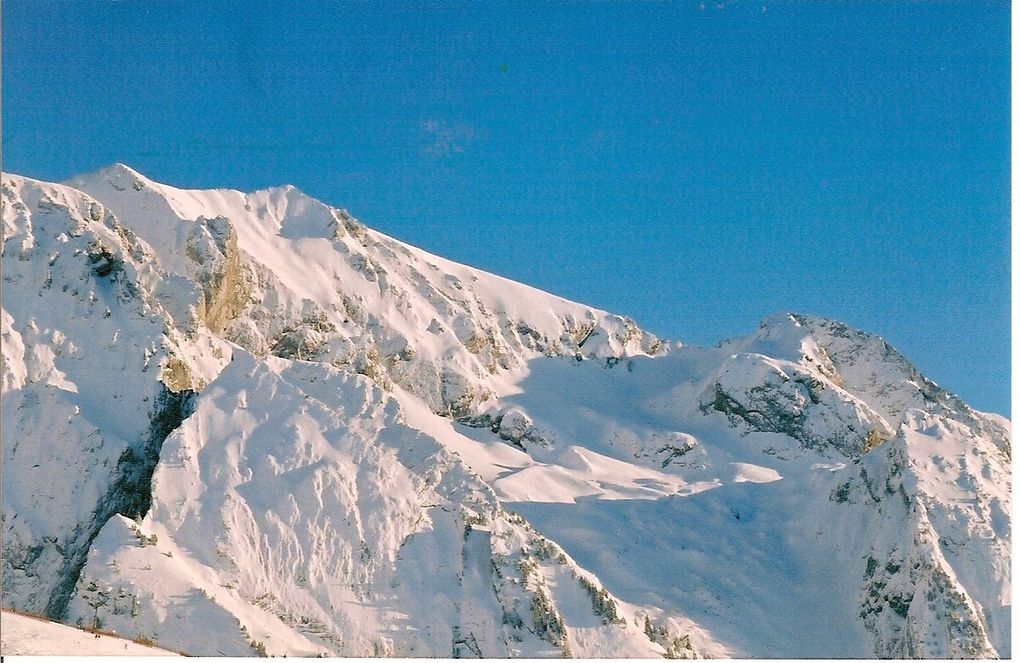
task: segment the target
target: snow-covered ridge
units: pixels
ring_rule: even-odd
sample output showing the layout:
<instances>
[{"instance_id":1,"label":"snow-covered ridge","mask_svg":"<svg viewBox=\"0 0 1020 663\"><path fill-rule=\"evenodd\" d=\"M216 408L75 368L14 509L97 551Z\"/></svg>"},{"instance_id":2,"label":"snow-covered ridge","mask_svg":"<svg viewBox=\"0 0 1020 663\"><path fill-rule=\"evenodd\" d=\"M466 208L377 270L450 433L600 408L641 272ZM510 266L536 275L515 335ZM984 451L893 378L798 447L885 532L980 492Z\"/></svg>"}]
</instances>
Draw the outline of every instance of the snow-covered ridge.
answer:
<instances>
[{"instance_id":1,"label":"snow-covered ridge","mask_svg":"<svg viewBox=\"0 0 1020 663\"><path fill-rule=\"evenodd\" d=\"M197 318L229 340L259 355L271 354L344 366L383 381L389 380L425 399L436 412L465 415L506 388L503 374L522 368L528 359L540 355L627 356L657 353L663 344L629 320L561 299L509 280L447 261L367 229L342 209L330 208L288 185L247 194L231 190L185 191L151 181L125 166L117 165L70 181L71 185L101 200L127 225L155 248L166 271L202 284L203 294L188 312L177 316L178 325L194 325Z\"/></svg>"},{"instance_id":2,"label":"snow-covered ridge","mask_svg":"<svg viewBox=\"0 0 1020 663\"><path fill-rule=\"evenodd\" d=\"M1008 429L997 419L978 412L918 372L912 364L880 337L851 329L843 323L799 314L777 314L765 320L753 336L721 343L719 348L730 354L710 391L702 397L703 407L721 411L755 429L787 433L810 446L834 445L850 456L860 454L891 438L913 409L927 411L952 420L993 441L1008 458L1010 451Z\"/></svg>"},{"instance_id":3,"label":"snow-covered ridge","mask_svg":"<svg viewBox=\"0 0 1020 663\"><path fill-rule=\"evenodd\" d=\"M705 348L658 341L632 321L444 260L365 228L349 214L285 186L256 192L184 190L153 182L122 164L57 185L4 174L3 188L3 604L89 626L96 624L188 653L233 655L578 656L989 657L1010 655L1010 432L1003 418L979 413L923 376L882 339L825 319L787 313L771 317L752 335Z\"/></svg>"}]
</instances>

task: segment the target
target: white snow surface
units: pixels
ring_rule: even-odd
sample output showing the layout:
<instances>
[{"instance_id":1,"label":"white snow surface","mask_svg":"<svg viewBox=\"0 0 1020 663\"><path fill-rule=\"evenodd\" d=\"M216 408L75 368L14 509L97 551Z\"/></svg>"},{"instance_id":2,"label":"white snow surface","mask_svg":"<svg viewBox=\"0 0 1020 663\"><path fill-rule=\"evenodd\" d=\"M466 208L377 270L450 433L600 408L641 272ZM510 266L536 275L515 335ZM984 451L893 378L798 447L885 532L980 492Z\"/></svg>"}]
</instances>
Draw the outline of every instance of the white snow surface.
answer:
<instances>
[{"instance_id":1,"label":"white snow surface","mask_svg":"<svg viewBox=\"0 0 1020 663\"><path fill-rule=\"evenodd\" d=\"M95 633L34 617L11 612L5 610L0 613L0 654L7 656L60 656L72 653L76 656L178 656L175 653L127 640L108 633Z\"/></svg>"},{"instance_id":2,"label":"white snow surface","mask_svg":"<svg viewBox=\"0 0 1020 663\"><path fill-rule=\"evenodd\" d=\"M3 605L151 640L169 649L199 655L581 657L1009 657L1010 653L1010 422L974 410L927 379L882 339L824 319L785 313L768 318L754 334L709 348L662 342L629 320L438 258L366 228L350 216L286 186L257 192L180 190L118 165L59 185L3 175Z\"/></svg>"}]
</instances>

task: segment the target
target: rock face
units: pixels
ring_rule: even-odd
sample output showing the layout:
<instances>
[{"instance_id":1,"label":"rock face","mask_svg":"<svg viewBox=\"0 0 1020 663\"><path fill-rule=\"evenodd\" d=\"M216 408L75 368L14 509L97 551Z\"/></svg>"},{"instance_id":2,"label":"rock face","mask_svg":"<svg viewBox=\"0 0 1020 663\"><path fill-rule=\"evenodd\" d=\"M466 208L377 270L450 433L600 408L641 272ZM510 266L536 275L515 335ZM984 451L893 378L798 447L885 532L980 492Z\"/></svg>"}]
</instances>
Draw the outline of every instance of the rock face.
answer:
<instances>
[{"instance_id":1,"label":"rock face","mask_svg":"<svg viewBox=\"0 0 1020 663\"><path fill-rule=\"evenodd\" d=\"M883 340L825 319L783 314L767 319L755 334L707 349L661 342L628 320L443 260L375 232L289 186L252 193L175 190L120 165L58 185L3 175L3 604L84 625L97 625L195 655L690 657L694 656L983 657L1010 656L1010 432L1004 419L977 412L924 377Z\"/></svg>"},{"instance_id":2,"label":"rock face","mask_svg":"<svg viewBox=\"0 0 1020 663\"><path fill-rule=\"evenodd\" d=\"M198 318L212 333L221 333L230 323L242 313L248 303L249 291L237 244L237 235L228 219L222 216L212 219L198 218L191 233L188 237L185 250L186 254L195 264L191 272L192 279L201 286L201 296L198 307Z\"/></svg>"}]
</instances>

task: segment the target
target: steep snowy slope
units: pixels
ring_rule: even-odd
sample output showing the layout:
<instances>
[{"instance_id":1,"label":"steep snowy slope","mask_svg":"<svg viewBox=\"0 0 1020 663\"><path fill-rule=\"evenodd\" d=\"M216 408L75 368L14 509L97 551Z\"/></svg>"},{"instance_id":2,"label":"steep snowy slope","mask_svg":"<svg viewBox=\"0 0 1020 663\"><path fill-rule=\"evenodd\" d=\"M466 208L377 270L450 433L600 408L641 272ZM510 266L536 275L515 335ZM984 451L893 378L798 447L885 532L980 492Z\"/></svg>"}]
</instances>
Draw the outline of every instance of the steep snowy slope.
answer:
<instances>
[{"instance_id":1,"label":"steep snowy slope","mask_svg":"<svg viewBox=\"0 0 1020 663\"><path fill-rule=\"evenodd\" d=\"M753 335L708 348L663 343L621 318L443 260L365 228L347 214L285 187L252 193L176 190L118 165L59 186L4 175L3 466L3 604L109 628L194 654L477 656L1010 656L1010 434L1002 419L976 412L925 378L882 340L828 320L783 314L767 319Z\"/></svg>"},{"instance_id":2,"label":"steep snowy slope","mask_svg":"<svg viewBox=\"0 0 1020 663\"><path fill-rule=\"evenodd\" d=\"M910 396L898 374L901 358L880 364L863 352L852 366L837 359L818 369L820 353L837 356L830 340L815 331L832 325L818 319L784 316L767 321L755 336L714 349L685 347L662 359L629 361L629 370L596 366L545 366L503 403L529 415L535 428L559 443L543 452L542 472L559 474L562 467L581 470L535 499L519 490L519 476L537 469L522 463L515 474L504 470L492 485L509 500L528 500L511 505L601 578L607 589L626 601L676 610L693 619L741 655L800 656L996 656L1010 652L1010 515L1008 432L992 418L975 412L926 381ZM623 474L614 468L629 455L632 466L651 459L687 484L665 499L647 499L672 484L648 477L645 496L620 494ZM927 399L960 409L904 407L893 418L893 399L874 398L851 380L855 373L882 377L865 385L919 406ZM801 433L811 419L831 422L829 439ZM847 440L866 440L876 428L888 436L867 449ZM881 340L839 327L857 343L882 345ZM740 362L766 368L742 370L739 384L731 369ZM781 347L804 349L799 362ZM546 396L551 392L562 394L553 405Z\"/></svg>"},{"instance_id":3,"label":"steep snowy slope","mask_svg":"<svg viewBox=\"0 0 1020 663\"><path fill-rule=\"evenodd\" d=\"M5 601L25 610L61 616L92 538L113 513L143 514L147 509L148 479L162 438L180 422L187 408L187 393L166 388L172 367L190 365L197 376L214 374L222 362L214 356L224 343L204 332L188 343L148 293L160 283L155 253L100 204L77 191L65 187L5 176L3 182L3 405L3 576Z\"/></svg>"},{"instance_id":4,"label":"steep snowy slope","mask_svg":"<svg viewBox=\"0 0 1020 663\"><path fill-rule=\"evenodd\" d=\"M605 624L585 595L601 588L581 580L581 570L519 519L505 512L487 487L432 438L404 425L399 404L366 378L317 365L273 358L263 361L240 354L198 400L194 414L166 441L153 482L153 509L139 525L121 517L111 521L95 544L68 617L88 623L100 595L114 597L98 611L104 623L122 632L140 631L158 642L201 655L269 653L404 656L449 654L460 646L489 657L559 655L561 650L584 656L612 653L646 657L663 653L633 620L633 611L604 596L605 604L631 620ZM180 618L202 628L177 629ZM538 628L541 618L549 621L546 632Z\"/></svg>"}]
</instances>

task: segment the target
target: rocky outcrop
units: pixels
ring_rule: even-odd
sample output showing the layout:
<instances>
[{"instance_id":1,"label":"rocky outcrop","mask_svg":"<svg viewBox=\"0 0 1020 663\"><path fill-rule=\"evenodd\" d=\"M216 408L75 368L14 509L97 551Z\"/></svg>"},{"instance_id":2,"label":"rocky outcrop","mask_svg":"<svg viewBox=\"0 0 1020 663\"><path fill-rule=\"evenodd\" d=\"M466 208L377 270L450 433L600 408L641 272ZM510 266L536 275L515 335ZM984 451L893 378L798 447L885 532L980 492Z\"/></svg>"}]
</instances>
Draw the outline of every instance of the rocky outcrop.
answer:
<instances>
[{"instance_id":1,"label":"rocky outcrop","mask_svg":"<svg viewBox=\"0 0 1020 663\"><path fill-rule=\"evenodd\" d=\"M197 305L199 319L213 333L221 333L249 304L249 277L243 266L237 243L237 233L227 218L221 216L211 219L201 217L196 220L186 242L185 253L195 264L192 274L194 279L201 287L201 297Z\"/></svg>"},{"instance_id":2,"label":"rocky outcrop","mask_svg":"<svg viewBox=\"0 0 1020 663\"><path fill-rule=\"evenodd\" d=\"M991 527L997 498L980 490L965 508L974 512L972 518L963 518L961 512L946 520L944 501L932 489L939 490L915 473L919 460L913 457L910 437L918 434L903 429L897 437L862 461L854 462L852 477L835 488L830 499L849 508L863 509L863 517L875 520L882 517L904 523L899 530L871 530L876 534L861 562L860 618L874 637L874 654L880 658L996 658L1002 653L992 642L986 625L999 623L1002 610L997 594L969 593L958 574L957 550L968 537L978 540L969 554L994 558L1005 544ZM1000 649L1006 634L1000 632L994 636Z\"/></svg>"},{"instance_id":3,"label":"rocky outcrop","mask_svg":"<svg viewBox=\"0 0 1020 663\"><path fill-rule=\"evenodd\" d=\"M892 437L889 424L865 403L840 387L830 377L803 365L774 359L757 354L746 353L732 356L700 398L701 410L721 412L733 423L755 431L781 433L798 440L807 448L833 447L848 456L857 457Z\"/></svg>"}]
</instances>

